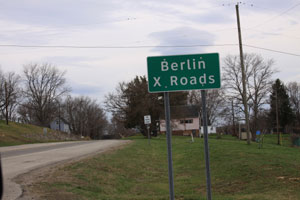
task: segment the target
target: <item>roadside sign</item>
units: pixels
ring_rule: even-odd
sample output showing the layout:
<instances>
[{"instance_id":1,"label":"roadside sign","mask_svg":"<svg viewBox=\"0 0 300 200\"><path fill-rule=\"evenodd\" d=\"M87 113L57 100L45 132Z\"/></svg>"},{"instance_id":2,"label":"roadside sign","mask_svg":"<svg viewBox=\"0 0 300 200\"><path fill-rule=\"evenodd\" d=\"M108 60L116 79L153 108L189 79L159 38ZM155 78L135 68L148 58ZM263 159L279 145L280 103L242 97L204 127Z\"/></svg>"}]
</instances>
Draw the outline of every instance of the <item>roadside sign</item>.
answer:
<instances>
[{"instance_id":1,"label":"roadside sign","mask_svg":"<svg viewBox=\"0 0 300 200\"><path fill-rule=\"evenodd\" d=\"M145 115L144 118L144 124L147 124L145 125L150 124L151 124L151 116L149 115Z\"/></svg>"},{"instance_id":2,"label":"roadside sign","mask_svg":"<svg viewBox=\"0 0 300 200\"><path fill-rule=\"evenodd\" d=\"M210 175L209 152L207 120L206 103L206 89L216 89L221 87L221 81L219 55L218 53L211 53L209 54L174 55L172 56L161 56L147 57L148 77L148 90L153 93L164 92L164 96L166 128L168 159L169 184L170 200L174 200L174 182L173 175L172 152L171 138L172 134L170 119L169 91L201 90L203 118L204 134L204 143L205 157L206 173L207 199L211 200L211 180ZM144 118L146 125L146 115Z\"/></svg>"},{"instance_id":3,"label":"roadside sign","mask_svg":"<svg viewBox=\"0 0 300 200\"><path fill-rule=\"evenodd\" d=\"M147 57L148 75L148 80L149 82L148 87L149 91L154 93L158 92L177 91L192 90L215 89L221 87L221 83L219 55L218 53L210 53L208 54L196 54L184 55L162 56Z\"/></svg>"}]
</instances>

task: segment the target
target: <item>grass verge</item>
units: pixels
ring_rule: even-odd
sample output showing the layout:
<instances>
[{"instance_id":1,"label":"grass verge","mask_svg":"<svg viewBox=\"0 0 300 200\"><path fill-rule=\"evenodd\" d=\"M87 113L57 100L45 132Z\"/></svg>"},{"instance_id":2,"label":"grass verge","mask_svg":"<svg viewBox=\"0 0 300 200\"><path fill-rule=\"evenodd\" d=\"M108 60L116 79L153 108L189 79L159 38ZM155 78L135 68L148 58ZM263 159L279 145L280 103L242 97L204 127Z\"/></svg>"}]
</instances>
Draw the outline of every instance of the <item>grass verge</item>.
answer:
<instances>
[{"instance_id":1,"label":"grass verge","mask_svg":"<svg viewBox=\"0 0 300 200\"><path fill-rule=\"evenodd\" d=\"M65 133L60 132L49 129L47 129L47 134L44 134L43 127L36 126L27 124L20 124L22 123L9 122L8 126L5 122L6 121L0 120L0 147L17 145L33 143L50 142L62 141L69 140L76 140L75 136L71 136ZM77 140L79 139L78 137Z\"/></svg>"},{"instance_id":2,"label":"grass verge","mask_svg":"<svg viewBox=\"0 0 300 200\"><path fill-rule=\"evenodd\" d=\"M161 136L151 140L151 145L148 145L147 140L142 137L133 137L134 142L125 148L110 153L104 154L65 166L50 174L42 181L35 183L33 188L41 194L41 199L98 199L107 200L126 199L130 200L147 199L169 199L169 192L167 164L166 143L165 137ZM257 144L248 145L244 142L229 138L217 139L213 137L209 139L210 151L210 157L213 199L227 200L244 199L276 200L295 199L300 199L300 149L265 143L263 149L259 149ZM203 139L197 138L193 144L188 137L173 137L172 143L173 157L175 199L194 200L205 199L206 195L205 167Z\"/></svg>"}]
</instances>

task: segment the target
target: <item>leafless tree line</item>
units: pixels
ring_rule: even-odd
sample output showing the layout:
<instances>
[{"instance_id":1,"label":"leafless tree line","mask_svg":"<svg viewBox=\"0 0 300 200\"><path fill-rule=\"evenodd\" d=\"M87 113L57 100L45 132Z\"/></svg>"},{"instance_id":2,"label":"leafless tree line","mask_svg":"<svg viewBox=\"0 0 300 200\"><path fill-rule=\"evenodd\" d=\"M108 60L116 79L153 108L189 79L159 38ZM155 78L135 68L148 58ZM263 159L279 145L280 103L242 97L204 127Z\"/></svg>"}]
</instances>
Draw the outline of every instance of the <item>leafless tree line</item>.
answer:
<instances>
[{"instance_id":1,"label":"leafless tree line","mask_svg":"<svg viewBox=\"0 0 300 200\"><path fill-rule=\"evenodd\" d=\"M14 121L18 119L24 122L44 126L48 126L51 121L58 117L63 118L64 121L70 125L72 133L84 136L89 136L96 139L102 134L107 131L108 126L117 132L126 126L125 121L128 127L136 127L135 124L141 123L145 108L159 116L159 112L162 112L162 99L160 99L160 94L149 95L147 91L147 82L146 77L137 77L129 83L120 82L116 89L115 93L111 93L106 96L105 106L113 115L112 124L108 125L104 112L100 105L94 100L88 97L73 97L69 96L70 89L66 84L65 73L58 70L52 64L30 64L24 66L23 77L12 72L6 73L0 72L0 106L2 119ZM207 105L208 117L210 124L221 125L231 125L234 127L240 122L244 120L244 110L242 102L241 72L239 56L229 55L222 61L222 88L217 90L207 90ZM267 127L266 114L268 110L270 91L274 75L277 71L273 68L274 60L267 60L256 54L244 54L245 63L247 94L247 100L249 108L251 131L254 137L256 130L261 130ZM292 82L286 86L290 99L292 107L297 119L296 122L298 127L300 124L300 83ZM201 99L199 91L194 91L187 93L174 94L173 102L177 105L185 100L186 104L198 105L199 113L201 116ZM123 137L125 132L125 128L119 135ZM128 120L128 116L133 118Z\"/></svg>"},{"instance_id":2,"label":"leafless tree line","mask_svg":"<svg viewBox=\"0 0 300 200\"><path fill-rule=\"evenodd\" d=\"M273 68L274 62L273 60L264 60L260 55L254 54L245 54L244 57L245 66L247 98L247 102L250 115L251 125L252 138L255 138L255 134L258 129L258 118L261 113L265 112L266 106L263 106L267 104L269 98L271 85L273 81L272 76L278 71ZM239 56L228 56L224 59L223 74L223 80L225 84L224 86L229 102L230 100L233 107L238 107L239 112L231 114L234 115L239 116L240 120L245 120L244 113L245 111L242 102L242 96L243 92L241 70ZM232 109L233 111L236 109Z\"/></svg>"},{"instance_id":3,"label":"leafless tree line","mask_svg":"<svg viewBox=\"0 0 300 200\"><path fill-rule=\"evenodd\" d=\"M244 107L242 101L243 88L242 85L242 75L239 56L229 55L223 59L222 66L222 88L217 90L207 90L207 116L210 124L219 125L231 125L235 127L237 123L245 121ZM248 107L250 115L251 125L251 131L254 137L256 130L260 129L262 124L259 119L263 115L266 113L267 106L272 82L272 77L277 71L273 68L274 60L264 60L260 55L254 54L245 54L244 56L246 79L247 97ZM192 91L189 95L189 103L191 104L198 105L200 114L201 114L201 98L200 91ZM237 134L234 128L231 134Z\"/></svg>"},{"instance_id":4,"label":"leafless tree line","mask_svg":"<svg viewBox=\"0 0 300 200\"><path fill-rule=\"evenodd\" d=\"M95 101L88 97L74 97L68 96L63 105L65 111L64 118L69 125L72 133L83 136L88 136L94 139L101 139L102 134L107 130L106 128L108 124L105 114L102 108Z\"/></svg>"},{"instance_id":5,"label":"leafless tree line","mask_svg":"<svg viewBox=\"0 0 300 200\"><path fill-rule=\"evenodd\" d=\"M245 122L245 111L242 100L243 91L242 82L242 76L239 55L229 55L222 60L222 88L215 90L207 90L207 115L209 124L220 126L224 125L233 127L232 134L237 134L237 125ZM257 129L263 131L272 128L268 120L270 105L271 86L274 82L273 77L278 71L274 68L274 62L272 59L268 60L257 54L245 54L244 58L246 77L246 86L248 111L250 115L250 128L252 135L252 139L255 139ZM123 122L129 119L133 123L129 127L134 127L141 122L133 119L138 115L140 120L144 110L149 107L148 104L154 108L158 108L162 102L158 101L159 96L148 97L146 93L147 91L146 80L139 86L137 78L128 83L121 82L116 89L115 93L108 94L106 97L105 106L107 110L111 111L117 122ZM298 83L289 83L287 87L291 98L292 106L298 117L299 124L300 126L300 91L300 87ZM188 93L187 98L182 98L186 94L179 94L182 100L191 105L195 105L202 116L201 99L200 91L192 91ZM133 92L128 92L131 84L135 86ZM138 104L135 99L139 98ZM162 109L157 112L163 113ZM155 116L160 116L156 112ZM138 97L138 94L143 94Z\"/></svg>"},{"instance_id":6,"label":"leafless tree line","mask_svg":"<svg viewBox=\"0 0 300 200\"><path fill-rule=\"evenodd\" d=\"M1 118L6 119L7 125L9 121L19 121L24 123L28 123L46 127L49 127L51 122L57 118L59 118L68 124L72 133L84 136L88 136L95 139L99 139L104 132L107 125L106 115L100 105L94 100L88 97L78 97L74 98L69 95L71 89L66 85L65 72L60 71L54 66L48 63L40 64L33 63L33 64L24 65L23 75L22 77L14 73L15 72L4 73L0 71L0 100Z\"/></svg>"},{"instance_id":7,"label":"leafless tree line","mask_svg":"<svg viewBox=\"0 0 300 200\"><path fill-rule=\"evenodd\" d=\"M300 127L300 83L296 82L291 82L287 84L287 91L290 98L291 105L293 112L294 110L295 118L295 125L296 127Z\"/></svg>"},{"instance_id":8,"label":"leafless tree line","mask_svg":"<svg viewBox=\"0 0 300 200\"><path fill-rule=\"evenodd\" d=\"M272 87L275 83L275 79L274 75L278 72L274 67L274 60L266 60L262 57L256 54L245 54L244 57L245 62L247 97L248 107L250 115L250 128L252 135L252 139L255 139L257 129L264 132L264 131L274 129L271 117L271 107L270 102ZM228 56L224 59L223 70L223 85L226 96L224 104L228 107L227 111L224 116L224 122L228 124L232 124L233 129L236 130L236 123L243 123L245 118L244 107L242 103L242 82L240 63L238 56ZM295 82L291 82L285 85L285 86L293 112L296 120L290 119L290 126L299 127L300 123L300 83Z\"/></svg>"}]
</instances>

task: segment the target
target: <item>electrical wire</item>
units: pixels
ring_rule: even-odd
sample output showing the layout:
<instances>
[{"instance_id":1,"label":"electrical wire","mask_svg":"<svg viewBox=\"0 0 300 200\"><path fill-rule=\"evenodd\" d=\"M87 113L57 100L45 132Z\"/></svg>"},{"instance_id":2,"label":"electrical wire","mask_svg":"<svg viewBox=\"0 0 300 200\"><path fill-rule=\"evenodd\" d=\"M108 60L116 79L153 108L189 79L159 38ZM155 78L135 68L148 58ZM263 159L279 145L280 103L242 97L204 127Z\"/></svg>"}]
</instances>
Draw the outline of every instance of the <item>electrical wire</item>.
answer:
<instances>
[{"instance_id":1,"label":"electrical wire","mask_svg":"<svg viewBox=\"0 0 300 200\"><path fill-rule=\"evenodd\" d=\"M147 45L127 46L85 46L65 45L24 45L6 44L0 44L0 47L8 47L27 48L60 48L79 49L129 49L148 48L187 48L200 47L207 46L205 47L212 46L236 46L239 44L205 44L185 45Z\"/></svg>"},{"instance_id":2,"label":"electrical wire","mask_svg":"<svg viewBox=\"0 0 300 200\"><path fill-rule=\"evenodd\" d=\"M261 33L264 34L276 36L281 36L289 38L300 39L300 37L288 35L280 34L281 33L276 33L272 32L274 33L262 31L250 28L246 29L248 30ZM243 28L242 30L244 30Z\"/></svg>"},{"instance_id":3,"label":"electrical wire","mask_svg":"<svg viewBox=\"0 0 300 200\"><path fill-rule=\"evenodd\" d=\"M295 4L295 5L291 7L279 14L261 23L254 26L249 28L249 29L252 28L251 29L264 25L264 24L273 20L280 16L281 16L292 10L300 5L300 3L299 3Z\"/></svg>"},{"instance_id":4,"label":"electrical wire","mask_svg":"<svg viewBox=\"0 0 300 200\"><path fill-rule=\"evenodd\" d=\"M0 44L0 47L6 47L27 48L53 48L74 49L132 49L153 48L185 48L206 47L213 47L232 46L238 46L238 44L205 44L185 45L147 45L127 46L85 46L65 45L24 45L4 44ZM257 49L279 53L288 55L300 57L300 54L296 54L294 53L276 50L262 47L258 47L253 45L243 44L243 46L244 46Z\"/></svg>"},{"instance_id":5,"label":"electrical wire","mask_svg":"<svg viewBox=\"0 0 300 200\"><path fill-rule=\"evenodd\" d=\"M262 47L259 47L251 45L243 44L243 46L250 47L252 48L264 50L278 53L289 55L300 57L300 54L298 54L287 52L276 50L266 48Z\"/></svg>"}]
</instances>

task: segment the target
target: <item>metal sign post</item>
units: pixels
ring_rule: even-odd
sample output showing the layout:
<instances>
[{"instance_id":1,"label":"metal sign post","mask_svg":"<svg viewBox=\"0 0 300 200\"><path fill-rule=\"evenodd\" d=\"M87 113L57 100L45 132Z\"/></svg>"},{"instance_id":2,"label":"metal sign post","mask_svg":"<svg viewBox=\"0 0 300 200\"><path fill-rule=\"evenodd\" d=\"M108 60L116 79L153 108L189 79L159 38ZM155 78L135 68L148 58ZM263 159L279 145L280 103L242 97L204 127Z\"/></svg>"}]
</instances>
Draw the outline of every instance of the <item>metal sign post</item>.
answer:
<instances>
[{"instance_id":1,"label":"metal sign post","mask_svg":"<svg viewBox=\"0 0 300 200\"><path fill-rule=\"evenodd\" d=\"M156 93L164 92L165 112L168 157L169 177L170 199L174 200L174 188L173 177L172 156L171 139L170 116L169 93L167 92L174 91L201 90L203 111L204 132L205 152L206 168L207 190L207 199L211 200L211 186L209 162L208 133L207 127L206 104L205 100L206 100L204 89L216 89L221 87L221 80L219 56L219 53L211 53L207 54L193 54L187 55L157 56L147 57L148 75L148 88L149 92Z\"/></svg>"},{"instance_id":2,"label":"metal sign post","mask_svg":"<svg viewBox=\"0 0 300 200\"><path fill-rule=\"evenodd\" d=\"M204 138L204 143L205 155L206 173L206 178L207 196L207 200L211 200L211 185L210 170L209 153L208 137L207 120L206 103L206 92L205 90L201 90L202 106L203 116Z\"/></svg>"},{"instance_id":3,"label":"metal sign post","mask_svg":"<svg viewBox=\"0 0 300 200\"><path fill-rule=\"evenodd\" d=\"M149 146L150 144L150 131L151 117L150 115L145 115L144 118L144 125L145 123L147 127L148 141Z\"/></svg>"},{"instance_id":4,"label":"metal sign post","mask_svg":"<svg viewBox=\"0 0 300 200\"><path fill-rule=\"evenodd\" d=\"M150 126L151 125L147 124L147 129L148 139L148 143L150 146Z\"/></svg>"},{"instance_id":5,"label":"metal sign post","mask_svg":"<svg viewBox=\"0 0 300 200\"><path fill-rule=\"evenodd\" d=\"M170 109L169 98L169 94L168 92L164 92L164 96L165 112L166 129L167 143L168 161L169 180L169 186L170 200L174 200L174 187L173 174L172 155L172 151L171 134L172 136L170 125Z\"/></svg>"}]
</instances>

